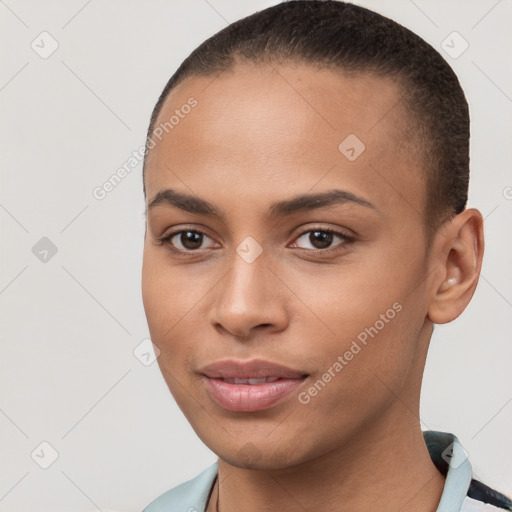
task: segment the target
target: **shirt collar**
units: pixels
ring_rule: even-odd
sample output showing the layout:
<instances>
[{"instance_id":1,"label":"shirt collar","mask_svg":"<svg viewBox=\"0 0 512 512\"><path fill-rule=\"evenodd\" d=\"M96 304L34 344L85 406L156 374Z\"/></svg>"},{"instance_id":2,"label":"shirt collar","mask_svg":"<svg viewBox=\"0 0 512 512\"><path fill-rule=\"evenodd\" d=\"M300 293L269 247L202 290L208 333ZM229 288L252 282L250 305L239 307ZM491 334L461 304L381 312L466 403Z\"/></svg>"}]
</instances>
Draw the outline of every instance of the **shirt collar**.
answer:
<instances>
[{"instance_id":1,"label":"shirt collar","mask_svg":"<svg viewBox=\"0 0 512 512\"><path fill-rule=\"evenodd\" d=\"M443 492L436 512L459 512L463 502L466 497L472 478L472 468L468 458L467 454L457 438L454 434L432 431L425 431L423 434L430 455L433 461L442 474L446 476Z\"/></svg>"}]
</instances>

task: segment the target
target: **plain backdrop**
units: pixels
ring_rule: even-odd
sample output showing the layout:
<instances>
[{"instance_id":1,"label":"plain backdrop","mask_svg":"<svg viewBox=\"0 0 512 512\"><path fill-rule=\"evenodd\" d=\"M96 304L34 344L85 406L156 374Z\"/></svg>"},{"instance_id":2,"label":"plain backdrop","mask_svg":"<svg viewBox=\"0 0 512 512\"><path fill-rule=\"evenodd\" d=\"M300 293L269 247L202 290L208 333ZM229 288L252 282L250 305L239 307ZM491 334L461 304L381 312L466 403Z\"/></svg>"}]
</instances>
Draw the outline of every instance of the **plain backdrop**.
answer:
<instances>
[{"instance_id":1,"label":"plain backdrop","mask_svg":"<svg viewBox=\"0 0 512 512\"><path fill-rule=\"evenodd\" d=\"M5 0L0 1L0 55L1 170L0 205L1 241L0 284L1 328L0 369L0 512L87 511L137 512L162 492L194 476L217 458L194 434L171 396L156 364L145 365L139 358L148 334L141 298L140 282L144 221L140 163L101 201L92 195L143 144L150 112L161 90L181 61L203 40L236 19L278 2L221 0L162 1L92 0L51 1ZM470 105L472 126L470 206L478 207L485 217L486 249L481 279L472 303L456 322L436 327L427 363L421 405L423 428L455 432L469 454L476 476L498 489L512 494L512 379L510 370L512 358L512 235L512 82L510 61L512 5L510 0L449 1L443 0L368 0L360 3L386 15L414 30L442 53L459 75Z\"/></svg>"}]
</instances>

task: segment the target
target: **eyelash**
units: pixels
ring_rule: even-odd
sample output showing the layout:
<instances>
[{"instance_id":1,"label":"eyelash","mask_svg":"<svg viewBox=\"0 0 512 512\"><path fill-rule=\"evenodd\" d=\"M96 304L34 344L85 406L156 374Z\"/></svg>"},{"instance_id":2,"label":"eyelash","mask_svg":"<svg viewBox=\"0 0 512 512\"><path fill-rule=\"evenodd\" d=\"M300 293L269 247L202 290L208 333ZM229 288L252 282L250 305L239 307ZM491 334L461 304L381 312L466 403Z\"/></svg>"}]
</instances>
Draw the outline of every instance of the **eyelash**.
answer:
<instances>
[{"instance_id":1,"label":"eyelash","mask_svg":"<svg viewBox=\"0 0 512 512\"><path fill-rule=\"evenodd\" d=\"M318 231L319 232L335 235L342 239L342 242L332 247L325 249L311 249L297 248L310 253L324 255L341 250L356 240L352 237L342 232L327 228L312 227L301 232L296 236L296 240L307 233ZM199 250L190 250L184 251L180 249L177 249L169 243L172 238L179 234L186 232L190 232L200 234L210 238L206 232L198 228L190 229L183 229L183 228L157 238L156 240L159 245L167 244L167 248L173 252L181 256L188 256L199 252ZM214 249L207 249L208 253Z\"/></svg>"}]
</instances>

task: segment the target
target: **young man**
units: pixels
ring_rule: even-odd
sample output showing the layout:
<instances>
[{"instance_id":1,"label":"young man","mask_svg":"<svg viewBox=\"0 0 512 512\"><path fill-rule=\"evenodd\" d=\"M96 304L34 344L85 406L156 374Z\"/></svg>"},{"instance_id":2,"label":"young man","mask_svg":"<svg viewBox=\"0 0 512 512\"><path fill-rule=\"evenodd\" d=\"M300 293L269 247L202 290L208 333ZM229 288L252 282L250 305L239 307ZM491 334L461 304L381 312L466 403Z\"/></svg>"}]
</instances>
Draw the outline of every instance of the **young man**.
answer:
<instances>
[{"instance_id":1,"label":"young man","mask_svg":"<svg viewBox=\"0 0 512 512\"><path fill-rule=\"evenodd\" d=\"M447 323L458 317L470 301L478 281L484 246L481 213L466 207L469 172L469 122L467 102L454 72L434 49L404 27L364 8L335 1L303 1L282 3L232 24L202 44L184 61L165 87L151 118L144 171L147 218L142 283L144 304L153 343L160 349L159 365L171 392L199 437L220 459L194 479L158 497L144 511L322 511L441 512L511 509L510 499L474 480L465 452L453 435L420 430L419 405L422 374L434 323Z\"/></svg>"}]
</instances>

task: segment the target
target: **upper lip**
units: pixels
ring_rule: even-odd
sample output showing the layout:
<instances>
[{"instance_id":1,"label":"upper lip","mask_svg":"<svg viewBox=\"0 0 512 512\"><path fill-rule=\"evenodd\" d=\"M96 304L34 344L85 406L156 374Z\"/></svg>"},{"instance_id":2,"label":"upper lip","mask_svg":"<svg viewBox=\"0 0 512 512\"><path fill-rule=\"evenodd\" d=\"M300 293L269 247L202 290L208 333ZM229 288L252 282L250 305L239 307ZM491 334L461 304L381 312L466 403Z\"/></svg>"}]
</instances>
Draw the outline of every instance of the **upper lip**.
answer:
<instances>
[{"instance_id":1,"label":"upper lip","mask_svg":"<svg viewBox=\"0 0 512 512\"><path fill-rule=\"evenodd\" d=\"M301 378L307 375L305 372L293 369L285 366L260 359L256 359L248 361L226 360L219 361L206 365L199 372L210 378L238 378L242 379L272 377L289 378Z\"/></svg>"}]
</instances>

